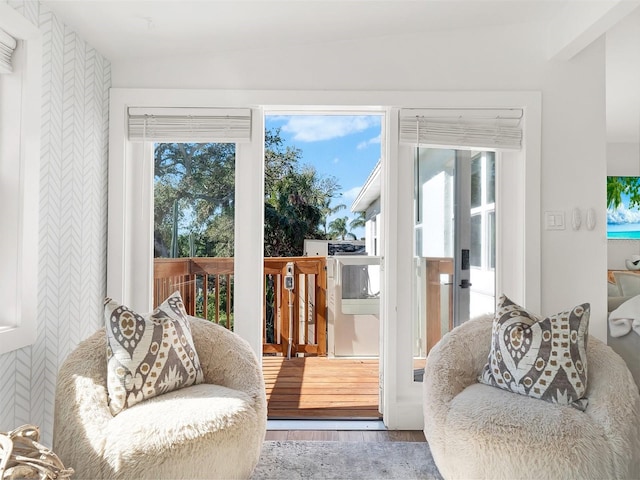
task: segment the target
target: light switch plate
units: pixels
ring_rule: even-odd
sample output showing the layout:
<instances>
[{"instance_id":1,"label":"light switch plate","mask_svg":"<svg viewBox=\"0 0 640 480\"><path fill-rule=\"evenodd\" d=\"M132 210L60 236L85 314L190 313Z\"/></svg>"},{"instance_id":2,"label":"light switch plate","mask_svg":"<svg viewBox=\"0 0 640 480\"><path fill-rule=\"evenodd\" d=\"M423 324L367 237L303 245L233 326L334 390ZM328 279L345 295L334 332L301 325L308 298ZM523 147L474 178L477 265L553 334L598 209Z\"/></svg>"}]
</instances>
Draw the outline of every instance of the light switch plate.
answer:
<instances>
[{"instance_id":1,"label":"light switch plate","mask_svg":"<svg viewBox=\"0 0 640 480\"><path fill-rule=\"evenodd\" d=\"M565 230L565 215L564 211L545 211L545 230Z\"/></svg>"}]
</instances>

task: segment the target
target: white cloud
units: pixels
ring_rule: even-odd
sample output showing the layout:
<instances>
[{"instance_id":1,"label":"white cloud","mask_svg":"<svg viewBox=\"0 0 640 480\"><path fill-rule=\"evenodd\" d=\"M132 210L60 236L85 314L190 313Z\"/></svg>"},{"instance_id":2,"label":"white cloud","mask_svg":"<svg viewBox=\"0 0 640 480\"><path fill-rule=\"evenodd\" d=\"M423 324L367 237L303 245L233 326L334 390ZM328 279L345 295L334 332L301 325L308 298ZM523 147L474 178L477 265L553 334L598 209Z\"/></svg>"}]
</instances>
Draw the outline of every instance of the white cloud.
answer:
<instances>
[{"instance_id":1,"label":"white cloud","mask_svg":"<svg viewBox=\"0 0 640 480\"><path fill-rule=\"evenodd\" d=\"M380 118L377 116L342 116L338 115L328 116L296 115L290 117L287 123L282 126L282 131L293 134L293 140L305 142L313 142L338 138L363 131L369 128L380 124Z\"/></svg>"},{"instance_id":2,"label":"white cloud","mask_svg":"<svg viewBox=\"0 0 640 480\"><path fill-rule=\"evenodd\" d=\"M361 190L363 186L357 186L343 192L342 197L343 198L349 200L355 200L355 199Z\"/></svg>"},{"instance_id":3,"label":"white cloud","mask_svg":"<svg viewBox=\"0 0 640 480\"><path fill-rule=\"evenodd\" d=\"M607 223L612 224L640 223L640 212L636 210L631 210L627 209L623 204L617 209L607 209Z\"/></svg>"},{"instance_id":4,"label":"white cloud","mask_svg":"<svg viewBox=\"0 0 640 480\"><path fill-rule=\"evenodd\" d=\"M361 150L373 144L380 144L381 140L381 136L379 135L366 141L364 141L358 144L357 147L358 150Z\"/></svg>"}]
</instances>

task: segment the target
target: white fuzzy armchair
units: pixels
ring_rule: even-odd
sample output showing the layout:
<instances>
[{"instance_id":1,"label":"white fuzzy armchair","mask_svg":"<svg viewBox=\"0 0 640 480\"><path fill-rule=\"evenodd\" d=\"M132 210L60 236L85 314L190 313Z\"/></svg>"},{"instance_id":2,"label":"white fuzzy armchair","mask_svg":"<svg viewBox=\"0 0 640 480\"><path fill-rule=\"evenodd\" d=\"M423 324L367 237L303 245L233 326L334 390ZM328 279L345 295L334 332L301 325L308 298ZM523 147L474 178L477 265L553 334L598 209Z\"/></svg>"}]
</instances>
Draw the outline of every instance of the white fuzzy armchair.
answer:
<instances>
[{"instance_id":1,"label":"white fuzzy armchair","mask_svg":"<svg viewBox=\"0 0 640 480\"><path fill-rule=\"evenodd\" d=\"M448 334L432 349L427 359L423 386L424 398L424 432L439 470L445 479L516 479L520 478L549 479L640 479L640 396L629 371L621 358L602 342L589 336L587 349L588 369L587 396L589 403L585 412L478 383L477 378L486 363L490 347L493 315L468 321Z\"/></svg>"},{"instance_id":2,"label":"white fuzzy armchair","mask_svg":"<svg viewBox=\"0 0 640 480\"><path fill-rule=\"evenodd\" d=\"M204 372L204 383L163 394L137 404L113 417L107 404L107 368L105 331L101 330L80 344L63 363L57 381L54 429L54 450L65 464L73 468L77 479L126 478L130 479L191 478L248 478L258 461L266 430L267 407L263 376L259 362L247 342L224 328L201 319L189 317L195 346Z\"/></svg>"}]
</instances>

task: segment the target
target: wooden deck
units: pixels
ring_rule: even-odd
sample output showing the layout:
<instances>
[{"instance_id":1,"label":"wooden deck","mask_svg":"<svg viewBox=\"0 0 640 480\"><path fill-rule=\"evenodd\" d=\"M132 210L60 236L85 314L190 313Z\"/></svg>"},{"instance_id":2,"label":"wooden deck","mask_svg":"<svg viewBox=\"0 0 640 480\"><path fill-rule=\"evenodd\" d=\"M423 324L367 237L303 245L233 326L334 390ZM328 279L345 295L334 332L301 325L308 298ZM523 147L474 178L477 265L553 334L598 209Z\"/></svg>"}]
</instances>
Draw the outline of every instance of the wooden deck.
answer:
<instances>
[{"instance_id":1,"label":"wooden deck","mask_svg":"<svg viewBox=\"0 0 640 480\"><path fill-rule=\"evenodd\" d=\"M268 417L274 419L350 419L381 418L378 409L378 359L331 358L325 357L294 357L289 360L280 356L264 356L263 361L263 369L265 380L268 405Z\"/></svg>"}]
</instances>

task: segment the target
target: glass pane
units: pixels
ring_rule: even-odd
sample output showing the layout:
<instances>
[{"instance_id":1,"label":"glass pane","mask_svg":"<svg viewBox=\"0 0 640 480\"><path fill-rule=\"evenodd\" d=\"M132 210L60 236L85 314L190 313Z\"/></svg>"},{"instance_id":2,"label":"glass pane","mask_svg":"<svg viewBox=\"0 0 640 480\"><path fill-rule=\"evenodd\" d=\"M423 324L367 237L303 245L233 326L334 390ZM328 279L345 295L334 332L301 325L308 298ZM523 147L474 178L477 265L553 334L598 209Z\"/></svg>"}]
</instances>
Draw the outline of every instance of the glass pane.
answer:
<instances>
[{"instance_id":1,"label":"glass pane","mask_svg":"<svg viewBox=\"0 0 640 480\"><path fill-rule=\"evenodd\" d=\"M488 226L489 242L488 255L489 259L488 263L490 269L495 269L495 211L493 211L488 213Z\"/></svg>"},{"instance_id":2,"label":"glass pane","mask_svg":"<svg viewBox=\"0 0 640 480\"><path fill-rule=\"evenodd\" d=\"M214 321L230 328L233 326L233 284L235 177L235 144L221 143L159 143L154 145L154 258L154 304L158 305L175 290L180 291L188 313Z\"/></svg>"},{"instance_id":3,"label":"glass pane","mask_svg":"<svg viewBox=\"0 0 640 480\"><path fill-rule=\"evenodd\" d=\"M482 204L482 191L483 187L482 174L482 154L478 154L473 157L471 162L471 208L477 207Z\"/></svg>"},{"instance_id":4,"label":"glass pane","mask_svg":"<svg viewBox=\"0 0 640 480\"><path fill-rule=\"evenodd\" d=\"M416 148L415 160L415 178L414 201L416 212L414 228L415 247L414 296L416 300L414 320L413 337L414 380L421 382L425 357L439 339L453 327L453 295L452 282L453 278L455 162L456 152L453 150Z\"/></svg>"},{"instance_id":5,"label":"glass pane","mask_svg":"<svg viewBox=\"0 0 640 480\"><path fill-rule=\"evenodd\" d=\"M484 154L486 158L486 203L490 204L495 202L495 152L485 152Z\"/></svg>"},{"instance_id":6,"label":"glass pane","mask_svg":"<svg viewBox=\"0 0 640 480\"><path fill-rule=\"evenodd\" d=\"M453 221L454 215L454 196L455 150L430 149L422 148L417 150L416 161L418 166L417 173L415 199L415 207L419 213L415 226L416 231L421 229L420 244L416 245L416 255L420 257L453 257L454 239Z\"/></svg>"},{"instance_id":7,"label":"glass pane","mask_svg":"<svg viewBox=\"0 0 640 480\"><path fill-rule=\"evenodd\" d=\"M415 310L413 335L414 380L421 381L420 357L427 355L430 350L454 325L454 294L461 313L467 307L471 318L481 314L494 311L495 300L495 154L491 152L477 152L431 149L417 149L415 157L415 174L414 201L416 212L414 228L415 248ZM469 290L457 290L454 281L454 234L456 221L460 223L460 233L468 230L470 238L460 240L462 246L469 240L470 280L471 286ZM455 201L464 201L469 197L469 205L459 206L460 218L455 218ZM459 200L455 198L455 185L471 189L466 195L460 192ZM462 294L468 292L468 306ZM456 182L455 175L465 175ZM460 169L456 170L456 160Z\"/></svg>"},{"instance_id":8,"label":"glass pane","mask_svg":"<svg viewBox=\"0 0 640 480\"><path fill-rule=\"evenodd\" d=\"M480 267L482 262L482 216L478 214L471 216L471 222L470 265L476 267Z\"/></svg>"}]
</instances>

